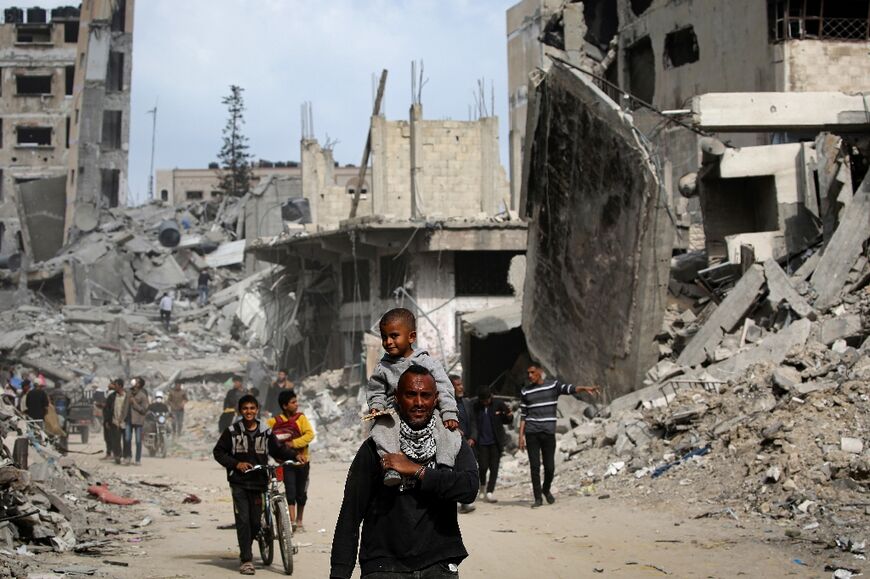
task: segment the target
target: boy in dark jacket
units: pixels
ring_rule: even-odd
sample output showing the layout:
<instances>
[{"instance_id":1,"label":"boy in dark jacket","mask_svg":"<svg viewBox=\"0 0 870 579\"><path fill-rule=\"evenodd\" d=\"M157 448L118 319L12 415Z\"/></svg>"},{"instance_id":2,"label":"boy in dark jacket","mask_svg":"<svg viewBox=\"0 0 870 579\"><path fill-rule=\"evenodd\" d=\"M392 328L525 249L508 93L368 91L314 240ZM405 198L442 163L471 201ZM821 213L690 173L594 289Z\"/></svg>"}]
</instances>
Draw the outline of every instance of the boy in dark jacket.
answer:
<instances>
[{"instance_id":1,"label":"boy in dark jacket","mask_svg":"<svg viewBox=\"0 0 870 579\"><path fill-rule=\"evenodd\" d=\"M214 459L227 469L227 477L232 493L236 527L241 559L240 574L253 575L255 571L253 564L252 542L260 531L260 523L263 506L263 495L268 485L267 471L263 470L248 473L255 465L267 465L269 454L280 460L287 460L274 437L264 422L258 420L259 405L255 396L245 395L239 399L238 409L243 419L224 429L213 451Z\"/></svg>"}]
</instances>

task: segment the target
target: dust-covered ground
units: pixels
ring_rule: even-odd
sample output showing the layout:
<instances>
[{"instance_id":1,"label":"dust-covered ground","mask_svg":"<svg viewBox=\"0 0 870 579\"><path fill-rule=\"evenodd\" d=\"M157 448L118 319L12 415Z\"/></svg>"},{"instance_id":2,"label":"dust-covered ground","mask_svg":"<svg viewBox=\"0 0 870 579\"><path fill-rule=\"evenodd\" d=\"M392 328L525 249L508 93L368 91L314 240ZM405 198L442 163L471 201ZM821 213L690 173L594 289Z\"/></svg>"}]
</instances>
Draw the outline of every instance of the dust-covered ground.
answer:
<instances>
[{"instance_id":1,"label":"dust-covered ground","mask_svg":"<svg viewBox=\"0 0 870 579\"><path fill-rule=\"evenodd\" d=\"M498 504L478 503L476 512L459 516L463 536L470 555L460 568L462 577L585 577L600 574L613 577L785 577L824 577L825 556L815 556L813 546L786 538L781 528L747 525L729 518L693 518L695 510L682 503L652 499L647 503L635 494L597 492L586 497L557 494L557 504L531 511L525 484L502 491ZM99 478L118 478L129 484L123 487L144 502L134 506L105 506L109 518L114 511L126 511L117 518L149 523L138 528L118 529L107 520L118 546L114 552L92 556L46 553L37 556L42 572L80 567L95 569L95 576L124 578L191 577L228 577L238 575L238 557L235 531L217 528L232 522L232 507L223 469L203 453L180 452L182 456L143 459L143 466L118 466L98 460L100 455L79 455L78 464ZM295 577L328 577L330 547L348 464L335 462L320 462L314 454L305 532L296 536ZM279 562L264 570L255 556L259 575L283 574ZM203 500L198 504L183 504L182 499L191 492ZM72 445L75 450L100 451L99 441L86 446Z\"/></svg>"}]
</instances>

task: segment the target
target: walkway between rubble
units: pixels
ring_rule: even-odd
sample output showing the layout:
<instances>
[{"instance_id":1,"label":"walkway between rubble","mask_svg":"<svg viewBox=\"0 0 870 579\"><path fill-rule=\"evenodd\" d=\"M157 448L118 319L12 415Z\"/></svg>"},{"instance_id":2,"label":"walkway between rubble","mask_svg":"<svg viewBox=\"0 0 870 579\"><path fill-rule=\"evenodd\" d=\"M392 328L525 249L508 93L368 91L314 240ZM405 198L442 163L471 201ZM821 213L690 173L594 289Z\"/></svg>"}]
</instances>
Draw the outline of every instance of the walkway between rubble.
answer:
<instances>
[{"instance_id":1,"label":"walkway between rubble","mask_svg":"<svg viewBox=\"0 0 870 579\"><path fill-rule=\"evenodd\" d=\"M632 498L562 497L557 507L530 512L525 501L505 500L496 505L480 503L475 514L461 516L460 525L471 556L461 566L463 578L535 576L566 577L593 576L597 568L612 577L660 576L663 570L673 576L750 576L776 576L809 577L808 568L794 565L793 558L808 559L805 553L793 552L779 529L760 536L729 519L692 520L683 504L656 503L637 508ZM222 470L210 460L170 459L144 459L142 467L122 467L83 457L82 468L135 480L169 484L176 490L193 493L202 499L202 504L167 504L158 488L142 486L142 505L130 507L153 521L146 527L155 538L135 545L140 554L112 555L96 559L53 554L60 565L88 565L117 578L178 577L237 577L237 548L233 531L216 528L232 521L232 506ZM321 577L327 572L330 546L348 464L319 461L312 470L310 510L306 512L307 532L296 537L300 546L294 577ZM262 569L255 555L259 576L280 576L278 568ZM103 564L103 559L126 563L128 567ZM167 508L178 512L178 516L166 515Z\"/></svg>"}]
</instances>

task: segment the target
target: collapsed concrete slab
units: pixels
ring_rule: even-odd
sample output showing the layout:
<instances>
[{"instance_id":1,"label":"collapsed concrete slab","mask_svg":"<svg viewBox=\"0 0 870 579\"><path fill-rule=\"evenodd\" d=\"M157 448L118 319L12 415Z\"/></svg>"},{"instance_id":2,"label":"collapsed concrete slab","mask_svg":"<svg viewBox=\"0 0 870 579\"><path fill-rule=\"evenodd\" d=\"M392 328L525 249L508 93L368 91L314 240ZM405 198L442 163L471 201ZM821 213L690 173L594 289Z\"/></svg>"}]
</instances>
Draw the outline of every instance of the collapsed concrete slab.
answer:
<instances>
[{"instance_id":1,"label":"collapsed concrete slab","mask_svg":"<svg viewBox=\"0 0 870 579\"><path fill-rule=\"evenodd\" d=\"M66 177L58 177L47 179L40 179L19 184L17 195L18 211L24 250L34 262L45 261L55 256L63 245L65 212L66 208Z\"/></svg>"},{"instance_id":2,"label":"collapsed concrete slab","mask_svg":"<svg viewBox=\"0 0 870 579\"><path fill-rule=\"evenodd\" d=\"M691 340L677 359L677 364L685 366L694 366L703 362L706 357L705 351L708 347L716 345L722 338L724 334L733 331L746 315L748 311L755 302L765 283L764 271L760 265L753 265L738 282L722 303L718 306L698 332Z\"/></svg>"},{"instance_id":3,"label":"collapsed concrete slab","mask_svg":"<svg viewBox=\"0 0 870 579\"><path fill-rule=\"evenodd\" d=\"M826 246L812 279L812 284L818 295L815 304L816 308L823 311L836 304L840 293L846 283L850 270L861 254L864 241L870 236L870 175L866 175L840 223Z\"/></svg>"},{"instance_id":4,"label":"collapsed concrete slab","mask_svg":"<svg viewBox=\"0 0 870 579\"><path fill-rule=\"evenodd\" d=\"M528 124L527 164L523 189L524 206L530 222L523 310L523 327L531 354L549 370L566 379L601 385L607 397L613 398L640 388L646 371L659 359L655 336L662 325L674 231L668 216L667 201L652 158L632 125L631 117L586 78L557 62L537 88Z\"/></svg>"}]
</instances>

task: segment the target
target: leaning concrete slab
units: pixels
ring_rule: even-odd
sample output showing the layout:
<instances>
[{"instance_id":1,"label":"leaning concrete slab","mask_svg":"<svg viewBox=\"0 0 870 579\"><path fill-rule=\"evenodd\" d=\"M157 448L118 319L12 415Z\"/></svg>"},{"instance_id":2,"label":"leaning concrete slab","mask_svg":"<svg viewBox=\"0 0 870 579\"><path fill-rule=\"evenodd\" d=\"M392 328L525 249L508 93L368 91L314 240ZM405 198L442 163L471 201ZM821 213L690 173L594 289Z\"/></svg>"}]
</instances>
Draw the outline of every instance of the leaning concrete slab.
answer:
<instances>
[{"instance_id":1,"label":"leaning concrete slab","mask_svg":"<svg viewBox=\"0 0 870 579\"><path fill-rule=\"evenodd\" d=\"M733 379L743 374L750 366L760 363L769 363L775 366L782 362L791 349L805 344L812 328L812 322L807 319L800 319L778 333L768 335L764 340L752 348L724 361L707 368L708 373L715 378L723 380Z\"/></svg>"},{"instance_id":2,"label":"leaning concrete slab","mask_svg":"<svg viewBox=\"0 0 870 579\"><path fill-rule=\"evenodd\" d=\"M801 317L808 318L812 320L816 319L816 314L814 310L792 285L785 273L776 261L772 259L767 259L763 265L768 286L770 301L777 305L783 301L787 302L792 310Z\"/></svg>"},{"instance_id":3,"label":"leaning concrete slab","mask_svg":"<svg viewBox=\"0 0 870 579\"><path fill-rule=\"evenodd\" d=\"M693 97L691 101L693 124L700 129L712 132L812 131L833 130L837 132L870 130L870 118L867 114L866 103L862 95L851 95L835 92L761 92L757 93L710 93Z\"/></svg>"},{"instance_id":4,"label":"leaning concrete slab","mask_svg":"<svg viewBox=\"0 0 870 579\"><path fill-rule=\"evenodd\" d=\"M55 256L63 245L64 229L64 219L66 208L66 177L48 178L18 184L17 199L20 224L24 249L34 262L45 261Z\"/></svg>"},{"instance_id":5,"label":"leaning concrete slab","mask_svg":"<svg viewBox=\"0 0 870 579\"><path fill-rule=\"evenodd\" d=\"M528 168L523 188L529 225L526 278L523 302L523 328L531 354L552 372L568 380L602 385L606 397L614 398L641 387L646 370L657 362L658 351L655 338L663 319L674 230L668 216L667 197L662 188L653 159L631 123L631 117L582 75L557 62L536 89L537 124L527 135Z\"/></svg>"},{"instance_id":6,"label":"leaning concrete slab","mask_svg":"<svg viewBox=\"0 0 870 579\"><path fill-rule=\"evenodd\" d=\"M677 360L677 365L688 366L696 366L706 359L706 349L720 340L725 332L731 332L744 317L757 298L765 282L764 269L758 264L751 266L709 318L680 354Z\"/></svg>"},{"instance_id":7,"label":"leaning concrete slab","mask_svg":"<svg viewBox=\"0 0 870 579\"><path fill-rule=\"evenodd\" d=\"M870 236L870 173L864 179L829 242L823 250L823 254L812 278L812 284L818 295L814 306L821 311L825 311L836 303L840 292L846 283L851 269L861 254L863 244Z\"/></svg>"}]
</instances>

